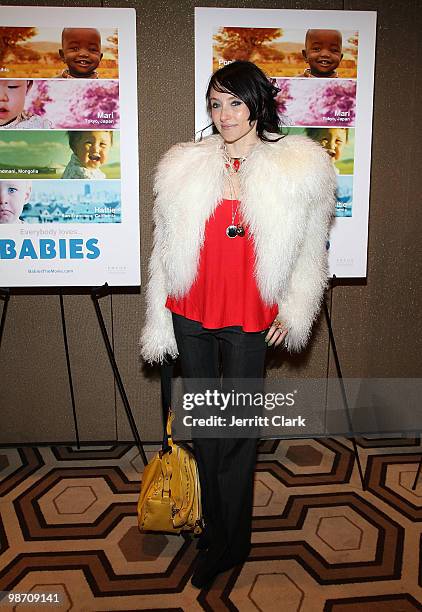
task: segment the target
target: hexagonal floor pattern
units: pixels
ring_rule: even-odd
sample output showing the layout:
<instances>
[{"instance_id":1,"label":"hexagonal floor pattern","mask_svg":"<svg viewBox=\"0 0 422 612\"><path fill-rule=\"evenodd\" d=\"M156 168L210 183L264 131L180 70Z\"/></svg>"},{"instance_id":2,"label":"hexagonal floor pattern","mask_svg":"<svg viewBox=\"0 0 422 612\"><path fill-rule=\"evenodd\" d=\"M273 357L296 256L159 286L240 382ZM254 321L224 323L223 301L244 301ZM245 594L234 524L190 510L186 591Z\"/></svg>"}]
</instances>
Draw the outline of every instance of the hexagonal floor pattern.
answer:
<instances>
[{"instance_id":1,"label":"hexagonal floor pattern","mask_svg":"<svg viewBox=\"0 0 422 612\"><path fill-rule=\"evenodd\" d=\"M422 476L414 491L412 487L422 451L420 438L357 439L359 453L365 472L366 490L362 490L350 439L323 439L266 441L260 444L255 480L252 550L245 565L219 575L209 591L199 591L189 584L197 556L196 543L188 536L139 533L136 512L142 466L137 448L131 445L81 448L70 447L0 448L0 611L34 609L22 604L11 606L1 592L41 594L57 593L61 601L54 609L74 611L120 611L147 610L176 611L307 612L402 612L422 610ZM146 445L147 456L152 457L158 447Z\"/></svg>"}]
</instances>

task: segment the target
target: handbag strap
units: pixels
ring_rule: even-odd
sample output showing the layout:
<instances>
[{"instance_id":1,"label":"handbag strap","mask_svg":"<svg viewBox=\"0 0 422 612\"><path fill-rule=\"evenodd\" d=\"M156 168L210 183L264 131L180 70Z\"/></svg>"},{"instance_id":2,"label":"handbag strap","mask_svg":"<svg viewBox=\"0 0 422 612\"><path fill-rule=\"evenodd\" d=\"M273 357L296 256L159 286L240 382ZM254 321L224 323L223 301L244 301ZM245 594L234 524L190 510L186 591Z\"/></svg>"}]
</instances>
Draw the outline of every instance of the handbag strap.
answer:
<instances>
[{"instance_id":1,"label":"handbag strap","mask_svg":"<svg viewBox=\"0 0 422 612\"><path fill-rule=\"evenodd\" d=\"M163 424L163 432L164 430L162 445L162 452L164 453L170 451L170 446L168 441L167 426L171 404L171 389L174 366L174 361L169 362L165 361L160 365L161 391L162 414Z\"/></svg>"}]
</instances>

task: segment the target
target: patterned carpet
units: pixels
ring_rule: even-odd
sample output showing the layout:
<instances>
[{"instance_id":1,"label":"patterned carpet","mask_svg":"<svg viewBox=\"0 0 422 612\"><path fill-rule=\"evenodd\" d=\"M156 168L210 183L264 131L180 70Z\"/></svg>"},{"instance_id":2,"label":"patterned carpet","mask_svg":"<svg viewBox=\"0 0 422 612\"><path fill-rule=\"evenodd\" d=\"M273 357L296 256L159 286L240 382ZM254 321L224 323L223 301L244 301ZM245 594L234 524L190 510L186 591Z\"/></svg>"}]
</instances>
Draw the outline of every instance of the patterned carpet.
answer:
<instances>
[{"instance_id":1,"label":"patterned carpet","mask_svg":"<svg viewBox=\"0 0 422 612\"><path fill-rule=\"evenodd\" d=\"M420 439L394 438L381 440L358 438L359 455L366 470L367 489L363 492L349 439L322 439L271 441L262 442L256 472L252 552L244 567L221 574L208 592L201 592L189 585L197 551L190 537L142 534L137 530L136 505L142 464L135 446L85 447L79 451L74 447L0 448L0 590L24 593L60 593L61 604L9 604L5 596L0 602L0 610L14 610L131 611L138 610L275 612L408 612L422 609L422 477L415 491L411 491L422 449ZM156 447L146 446L147 456L151 456Z\"/></svg>"}]
</instances>

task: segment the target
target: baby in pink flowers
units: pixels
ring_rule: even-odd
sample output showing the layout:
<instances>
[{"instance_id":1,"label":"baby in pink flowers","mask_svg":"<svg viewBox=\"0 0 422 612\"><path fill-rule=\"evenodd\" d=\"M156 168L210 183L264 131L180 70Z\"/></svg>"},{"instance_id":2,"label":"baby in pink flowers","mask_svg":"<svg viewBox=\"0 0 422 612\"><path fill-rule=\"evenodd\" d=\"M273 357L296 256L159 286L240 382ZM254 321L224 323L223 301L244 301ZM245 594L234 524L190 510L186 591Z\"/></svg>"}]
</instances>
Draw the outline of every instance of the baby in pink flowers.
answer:
<instances>
[{"instance_id":1,"label":"baby in pink flowers","mask_svg":"<svg viewBox=\"0 0 422 612\"><path fill-rule=\"evenodd\" d=\"M0 129L49 129L52 127L51 122L37 115L31 114L24 110L26 96L30 90L33 84L33 80L6 80L0 79Z\"/></svg>"}]
</instances>

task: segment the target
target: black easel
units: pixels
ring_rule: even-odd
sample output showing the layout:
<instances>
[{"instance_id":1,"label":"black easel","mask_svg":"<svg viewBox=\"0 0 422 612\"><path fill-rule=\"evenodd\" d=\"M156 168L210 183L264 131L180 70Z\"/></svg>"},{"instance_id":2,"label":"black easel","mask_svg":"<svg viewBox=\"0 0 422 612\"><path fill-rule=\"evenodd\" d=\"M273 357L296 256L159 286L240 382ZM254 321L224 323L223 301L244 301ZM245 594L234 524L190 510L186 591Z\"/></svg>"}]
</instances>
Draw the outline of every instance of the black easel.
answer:
<instances>
[{"instance_id":1,"label":"black easel","mask_svg":"<svg viewBox=\"0 0 422 612\"><path fill-rule=\"evenodd\" d=\"M98 320L113 372L131 429L142 460L145 466L148 463L132 412L130 406L122 380L120 375L104 321L99 303L99 299L110 294L110 288L106 282L103 286L92 289L91 294Z\"/></svg>"},{"instance_id":2,"label":"black easel","mask_svg":"<svg viewBox=\"0 0 422 612\"><path fill-rule=\"evenodd\" d=\"M330 344L333 350L336 368L341 387L343 402L345 406L350 431L353 431L353 427L351 421L349 408L347 398L345 391L341 369L332 328L331 324L331 320L325 299L324 298L323 308L329 332ZM351 436L352 443L362 485L363 490L365 490L365 481L360 461L357 447L355 437ZM412 487L413 492L415 490L422 471L422 454L421 456L418 467ZM336 277L334 274L331 283L331 301L332 299L332 293Z\"/></svg>"},{"instance_id":3,"label":"black easel","mask_svg":"<svg viewBox=\"0 0 422 612\"><path fill-rule=\"evenodd\" d=\"M112 293L110 288L106 282L104 286L91 289L91 294L98 321L116 382L118 387L125 410L132 432L142 460L145 466L148 463L131 409L115 358L104 321L99 303L99 299ZM68 345L66 324L63 297L63 290L60 288L60 300L61 318L65 351L72 407L77 447L80 450L80 443L75 402L73 383ZM0 299L4 301L3 311L0 323L0 347L5 324L7 309L10 296L10 289L0 288Z\"/></svg>"},{"instance_id":4,"label":"black easel","mask_svg":"<svg viewBox=\"0 0 422 612\"><path fill-rule=\"evenodd\" d=\"M10 297L10 290L5 288L0 288L0 299L4 302L1 320L0 323L0 348L1 346L2 338L5 322L8 304Z\"/></svg>"},{"instance_id":5,"label":"black easel","mask_svg":"<svg viewBox=\"0 0 422 612\"><path fill-rule=\"evenodd\" d=\"M349 430L353 432L353 427L350 415L350 411L344 384L342 372L336 346L335 340L331 323L331 319L325 298L323 299L323 309L329 333L329 339L331 347L333 351L337 374L340 382L342 397L346 412L348 422ZM355 437L351 436L355 457L361 481L362 489L365 490L365 481ZM331 304L332 302L332 293L334 288L335 274L331 281Z\"/></svg>"},{"instance_id":6,"label":"black easel","mask_svg":"<svg viewBox=\"0 0 422 612\"><path fill-rule=\"evenodd\" d=\"M422 455L421 457L418 468L415 478L412 488L412 490L415 490L421 473L422 467Z\"/></svg>"},{"instance_id":7,"label":"black easel","mask_svg":"<svg viewBox=\"0 0 422 612\"><path fill-rule=\"evenodd\" d=\"M79 434L76 411L76 407L74 393L73 383L70 360L68 345L66 324L65 317L64 305L62 289L60 289L60 301L61 317L63 337L66 357L67 368L69 383L71 399L75 431L77 447L78 451L80 448L80 441Z\"/></svg>"}]
</instances>

